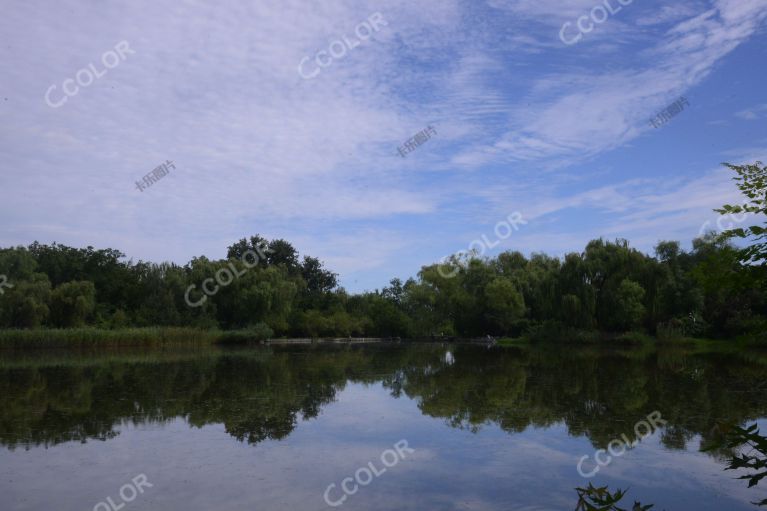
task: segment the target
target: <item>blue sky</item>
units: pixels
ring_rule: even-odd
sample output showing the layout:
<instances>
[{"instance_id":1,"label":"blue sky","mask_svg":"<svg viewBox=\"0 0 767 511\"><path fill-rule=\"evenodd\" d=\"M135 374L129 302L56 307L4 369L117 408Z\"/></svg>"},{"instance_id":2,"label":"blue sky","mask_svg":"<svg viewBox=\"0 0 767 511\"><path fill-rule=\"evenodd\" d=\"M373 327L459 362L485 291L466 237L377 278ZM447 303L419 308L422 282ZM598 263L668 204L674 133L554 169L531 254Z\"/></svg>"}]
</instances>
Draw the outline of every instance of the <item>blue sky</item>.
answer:
<instances>
[{"instance_id":1,"label":"blue sky","mask_svg":"<svg viewBox=\"0 0 767 511\"><path fill-rule=\"evenodd\" d=\"M55 241L71 245L119 248L135 260L186 262L194 256L225 257L226 245L254 233L291 240L301 253L321 257L351 292L384 286L391 277L413 277L421 267L467 247L482 236L495 242L494 226L516 211L528 222L485 255L507 250L562 255L597 237L628 238L635 247L648 251L661 239L678 239L687 246L705 225L715 227L714 206L738 200L737 190L719 162L766 161L767 148L767 0L650 1L586 0L516 0L328 1L268 0L209 3L188 1L104 2L62 0L58 2L6 2L0 20L2 72L0 79L0 246ZM690 105L663 126L653 129L648 120L682 95ZM396 150L410 137L431 124L438 133L403 159ZM167 159L176 165L168 175L141 193L134 184ZM99 76L65 97L64 82L92 63ZM354 49L333 48L338 57L319 69L314 57L345 36ZM355 28L378 13L383 21L366 41L357 40ZM124 41L130 48L108 69L102 57ZM594 28L573 45L559 37L574 38L580 25ZM305 69L321 71L309 80L301 77L297 66L307 57Z\"/></svg>"}]
</instances>

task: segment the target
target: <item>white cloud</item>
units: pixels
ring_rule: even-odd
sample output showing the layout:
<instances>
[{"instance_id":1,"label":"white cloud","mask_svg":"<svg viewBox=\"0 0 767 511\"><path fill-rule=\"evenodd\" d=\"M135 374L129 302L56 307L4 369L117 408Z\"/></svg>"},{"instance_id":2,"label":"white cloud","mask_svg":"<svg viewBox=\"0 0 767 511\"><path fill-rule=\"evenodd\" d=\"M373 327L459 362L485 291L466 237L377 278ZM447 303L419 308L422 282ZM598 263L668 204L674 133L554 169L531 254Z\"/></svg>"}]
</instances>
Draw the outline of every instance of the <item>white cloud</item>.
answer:
<instances>
[{"instance_id":1,"label":"white cloud","mask_svg":"<svg viewBox=\"0 0 767 511\"><path fill-rule=\"evenodd\" d=\"M689 17L702 10L700 3L685 4L679 3L678 4L664 5L659 8L654 8L650 11L640 17L636 22L639 26L648 26L674 22L678 21L682 18Z\"/></svg>"},{"instance_id":2,"label":"white cloud","mask_svg":"<svg viewBox=\"0 0 767 511\"><path fill-rule=\"evenodd\" d=\"M746 120L756 120L765 117L767 114L767 104L762 104L754 107L737 112L735 115L740 118Z\"/></svg>"}]
</instances>

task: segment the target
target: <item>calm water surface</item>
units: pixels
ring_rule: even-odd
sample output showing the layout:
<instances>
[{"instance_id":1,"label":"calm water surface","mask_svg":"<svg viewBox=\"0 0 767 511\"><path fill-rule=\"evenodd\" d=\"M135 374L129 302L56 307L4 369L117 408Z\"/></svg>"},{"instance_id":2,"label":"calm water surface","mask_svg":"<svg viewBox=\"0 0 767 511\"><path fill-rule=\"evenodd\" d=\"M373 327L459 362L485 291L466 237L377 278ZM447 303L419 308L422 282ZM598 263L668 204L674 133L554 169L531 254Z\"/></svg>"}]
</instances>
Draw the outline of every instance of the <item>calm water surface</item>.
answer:
<instances>
[{"instance_id":1,"label":"calm water surface","mask_svg":"<svg viewBox=\"0 0 767 511\"><path fill-rule=\"evenodd\" d=\"M724 470L726 453L702 453L700 448L719 419L765 423L767 415L767 356L756 354L730 355L692 355L679 351L610 351L594 349L539 349L426 344L397 345L273 347L187 353L114 352L95 355L41 353L0 357L0 510L104 511L115 508L125 511L156 510L331 510L323 497L329 485L336 484L328 494L332 502L342 498L341 481L370 464L380 474L348 496L338 510L573 510L577 499L573 488L590 482L630 489L629 497L668 511L757 510L750 502L767 497L767 484L751 489ZM668 424L586 480L575 467L585 454L584 472L592 471L594 452L623 435L634 441L634 424L656 410ZM383 473L382 454L403 439L410 449ZM138 494L124 486L141 473L149 484Z\"/></svg>"}]
</instances>

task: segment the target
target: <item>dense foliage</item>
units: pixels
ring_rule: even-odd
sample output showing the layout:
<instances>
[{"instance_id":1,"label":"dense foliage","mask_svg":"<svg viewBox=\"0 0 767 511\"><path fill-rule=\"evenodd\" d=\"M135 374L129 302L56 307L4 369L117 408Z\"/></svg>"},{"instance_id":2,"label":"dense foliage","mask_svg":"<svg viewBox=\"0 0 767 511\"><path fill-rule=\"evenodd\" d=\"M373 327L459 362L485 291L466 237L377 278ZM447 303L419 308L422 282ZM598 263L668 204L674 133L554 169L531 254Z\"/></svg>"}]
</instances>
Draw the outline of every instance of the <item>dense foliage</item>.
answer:
<instances>
[{"instance_id":1,"label":"dense foliage","mask_svg":"<svg viewBox=\"0 0 767 511\"><path fill-rule=\"evenodd\" d=\"M270 242L266 258L248 270L241 259L244 248L266 241L256 236L229 247L230 259L214 261L200 256L184 266L126 261L117 250L77 249L58 244L0 249L0 274L7 274L10 285L0 297L0 326L17 328L97 326L111 328L134 326L181 326L239 328L267 325L276 335L321 336L400 336L405 337L511 335L552 336L594 332L616 333L639 329L663 337L686 336L734 336L767 330L767 297L760 276L765 268L741 263L739 251L721 238L711 235L694 241L692 251L683 251L678 242L660 242L653 257L631 248L626 240L590 242L582 253L570 253L562 260L537 253L528 259L519 252L506 252L493 259L468 259L423 267L417 278L402 282L396 278L383 290L351 296L336 285L336 277L315 258L305 256L300 263L295 249L283 239ZM230 267L237 277L208 297L202 294L203 282L212 280Z\"/></svg>"}]
</instances>

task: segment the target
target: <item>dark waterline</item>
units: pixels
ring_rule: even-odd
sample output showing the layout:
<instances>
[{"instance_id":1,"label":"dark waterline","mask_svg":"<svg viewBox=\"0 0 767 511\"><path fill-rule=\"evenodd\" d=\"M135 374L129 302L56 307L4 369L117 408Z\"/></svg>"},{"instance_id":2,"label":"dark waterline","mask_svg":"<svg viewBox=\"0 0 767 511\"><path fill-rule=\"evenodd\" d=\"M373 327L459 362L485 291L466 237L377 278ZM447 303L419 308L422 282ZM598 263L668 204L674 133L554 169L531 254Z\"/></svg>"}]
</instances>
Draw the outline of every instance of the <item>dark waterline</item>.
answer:
<instances>
[{"instance_id":1,"label":"dark waterline","mask_svg":"<svg viewBox=\"0 0 767 511\"><path fill-rule=\"evenodd\" d=\"M756 510L750 502L765 497L765 489L749 488L724 469L726 453L699 452L717 421L762 422L767 415L767 356L756 354L689 354L679 350L659 351L556 347L548 350L421 343L417 345L275 346L241 350L181 352L114 351L94 356L52 351L0 358L0 510L103 510L108 496L119 508L121 488L131 499L122 510L333 510L325 501L326 489L332 502L344 497L341 482L372 463L373 479L345 499L340 509L415 509L571 510L576 502L574 487L591 483L631 489L626 505L634 498L669 511ZM634 425L656 410L668 424L587 479L579 475L575 465L588 454L583 470L591 472L595 452L614 439L636 440ZM387 469L382 464L382 454L404 439L412 450ZM134 494L124 488L142 473L150 484Z\"/></svg>"}]
</instances>

